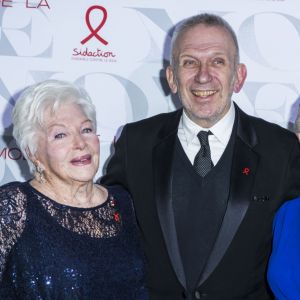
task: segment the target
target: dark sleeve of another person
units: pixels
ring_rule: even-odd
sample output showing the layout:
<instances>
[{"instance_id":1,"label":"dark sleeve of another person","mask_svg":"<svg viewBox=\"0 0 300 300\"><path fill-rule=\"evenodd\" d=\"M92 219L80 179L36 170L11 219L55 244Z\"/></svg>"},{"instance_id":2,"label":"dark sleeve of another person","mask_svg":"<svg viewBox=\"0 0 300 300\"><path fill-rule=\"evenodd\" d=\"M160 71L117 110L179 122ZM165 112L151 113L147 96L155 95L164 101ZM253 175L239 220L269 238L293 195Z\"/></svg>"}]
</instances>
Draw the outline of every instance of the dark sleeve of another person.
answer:
<instances>
[{"instance_id":1,"label":"dark sleeve of another person","mask_svg":"<svg viewBox=\"0 0 300 300\"><path fill-rule=\"evenodd\" d=\"M126 173L127 163L127 141L126 136L127 126L125 125L120 136L117 141L115 145L115 151L108 164L104 176L97 181L99 183L105 185L110 185L119 184L128 189L127 177Z\"/></svg>"}]
</instances>

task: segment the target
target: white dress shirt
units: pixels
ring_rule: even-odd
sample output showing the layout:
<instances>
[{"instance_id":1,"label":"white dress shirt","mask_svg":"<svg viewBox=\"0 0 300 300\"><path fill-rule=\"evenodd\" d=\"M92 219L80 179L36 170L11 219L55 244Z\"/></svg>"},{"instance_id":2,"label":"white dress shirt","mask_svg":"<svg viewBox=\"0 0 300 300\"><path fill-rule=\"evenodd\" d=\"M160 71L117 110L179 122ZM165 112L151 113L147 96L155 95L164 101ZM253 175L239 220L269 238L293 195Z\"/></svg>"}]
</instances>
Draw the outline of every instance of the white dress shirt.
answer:
<instances>
[{"instance_id":1,"label":"white dress shirt","mask_svg":"<svg viewBox=\"0 0 300 300\"><path fill-rule=\"evenodd\" d=\"M193 165L193 163L196 155L200 149L200 143L197 134L202 130L206 131L210 130L213 134L208 136L211 153L211 158L214 165L216 165L223 153L229 141L232 131L234 123L235 117L235 111L233 103L231 102L230 108L226 115L214 125L210 128L203 128L192 121L187 115L184 110L179 123L178 130L177 134L183 148L187 156Z\"/></svg>"}]
</instances>

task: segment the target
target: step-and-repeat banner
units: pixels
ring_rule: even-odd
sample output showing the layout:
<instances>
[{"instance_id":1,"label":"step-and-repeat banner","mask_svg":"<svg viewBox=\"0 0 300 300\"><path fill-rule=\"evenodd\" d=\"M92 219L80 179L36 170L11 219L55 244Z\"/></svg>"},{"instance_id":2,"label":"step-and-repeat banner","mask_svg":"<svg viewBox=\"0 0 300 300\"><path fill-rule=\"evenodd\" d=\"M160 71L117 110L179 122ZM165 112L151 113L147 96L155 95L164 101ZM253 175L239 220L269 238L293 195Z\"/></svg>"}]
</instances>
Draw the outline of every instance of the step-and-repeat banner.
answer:
<instances>
[{"instance_id":1,"label":"step-and-repeat banner","mask_svg":"<svg viewBox=\"0 0 300 300\"><path fill-rule=\"evenodd\" d=\"M234 99L242 109L249 113L288 128L292 127L299 104L300 82L300 0L192 0L179 1L143 0L102 0L0 0L0 117L1 121L0 154L0 185L9 181L28 179L30 175L25 161L11 136L11 112L20 91L29 85L50 78L72 81L84 87L92 98L97 108L98 124L98 132L101 136L101 163L97 177L101 175L112 150L113 142L123 124L151 116L158 113L171 111L177 108L179 104L171 98L166 83L164 71L169 54L170 33L174 25L182 19L201 12L211 12L222 16L231 24L238 37L242 60L248 66L248 77L242 92L234 95Z\"/></svg>"}]
</instances>

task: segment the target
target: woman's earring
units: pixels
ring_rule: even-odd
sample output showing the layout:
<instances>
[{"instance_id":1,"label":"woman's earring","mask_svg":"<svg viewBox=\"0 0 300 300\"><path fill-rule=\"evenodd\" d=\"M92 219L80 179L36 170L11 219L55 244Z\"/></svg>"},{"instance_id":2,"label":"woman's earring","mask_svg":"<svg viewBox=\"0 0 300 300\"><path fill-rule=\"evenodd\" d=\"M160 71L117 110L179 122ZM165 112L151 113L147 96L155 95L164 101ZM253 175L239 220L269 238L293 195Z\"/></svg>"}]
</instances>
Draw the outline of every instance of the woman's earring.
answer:
<instances>
[{"instance_id":1,"label":"woman's earring","mask_svg":"<svg viewBox=\"0 0 300 300\"><path fill-rule=\"evenodd\" d=\"M38 182L42 184L45 183L44 170L41 166L39 162L37 162L35 166L36 168L36 173Z\"/></svg>"}]
</instances>

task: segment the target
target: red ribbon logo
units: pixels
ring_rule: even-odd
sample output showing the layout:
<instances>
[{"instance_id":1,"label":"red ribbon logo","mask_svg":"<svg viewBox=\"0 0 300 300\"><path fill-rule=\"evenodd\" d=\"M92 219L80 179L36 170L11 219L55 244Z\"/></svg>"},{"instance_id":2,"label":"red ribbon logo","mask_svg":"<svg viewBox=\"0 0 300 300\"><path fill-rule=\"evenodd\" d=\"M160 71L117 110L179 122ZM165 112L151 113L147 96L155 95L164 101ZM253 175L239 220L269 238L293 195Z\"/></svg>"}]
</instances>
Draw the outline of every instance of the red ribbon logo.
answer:
<instances>
[{"instance_id":1,"label":"red ribbon logo","mask_svg":"<svg viewBox=\"0 0 300 300\"><path fill-rule=\"evenodd\" d=\"M251 170L247 167L245 167L242 172L244 175L249 175L250 171Z\"/></svg>"},{"instance_id":2,"label":"red ribbon logo","mask_svg":"<svg viewBox=\"0 0 300 300\"><path fill-rule=\"evenodd\" d=\"M85 38L81 41L81 44L85 44L88 41L93 37L97 38L99 41L105 45L106 45L109 43L99 35L98 34L98 33L105 23L107 19L107 12L105 8L101 6L93 5L95 6L91 6L87 11L85 17L86 23L91 33ZM90 20L90 13L94 10L98 10L102 11L103 15L103 17L100 24L94 29L91 25Z\"/></svg>"}]
</instances>

